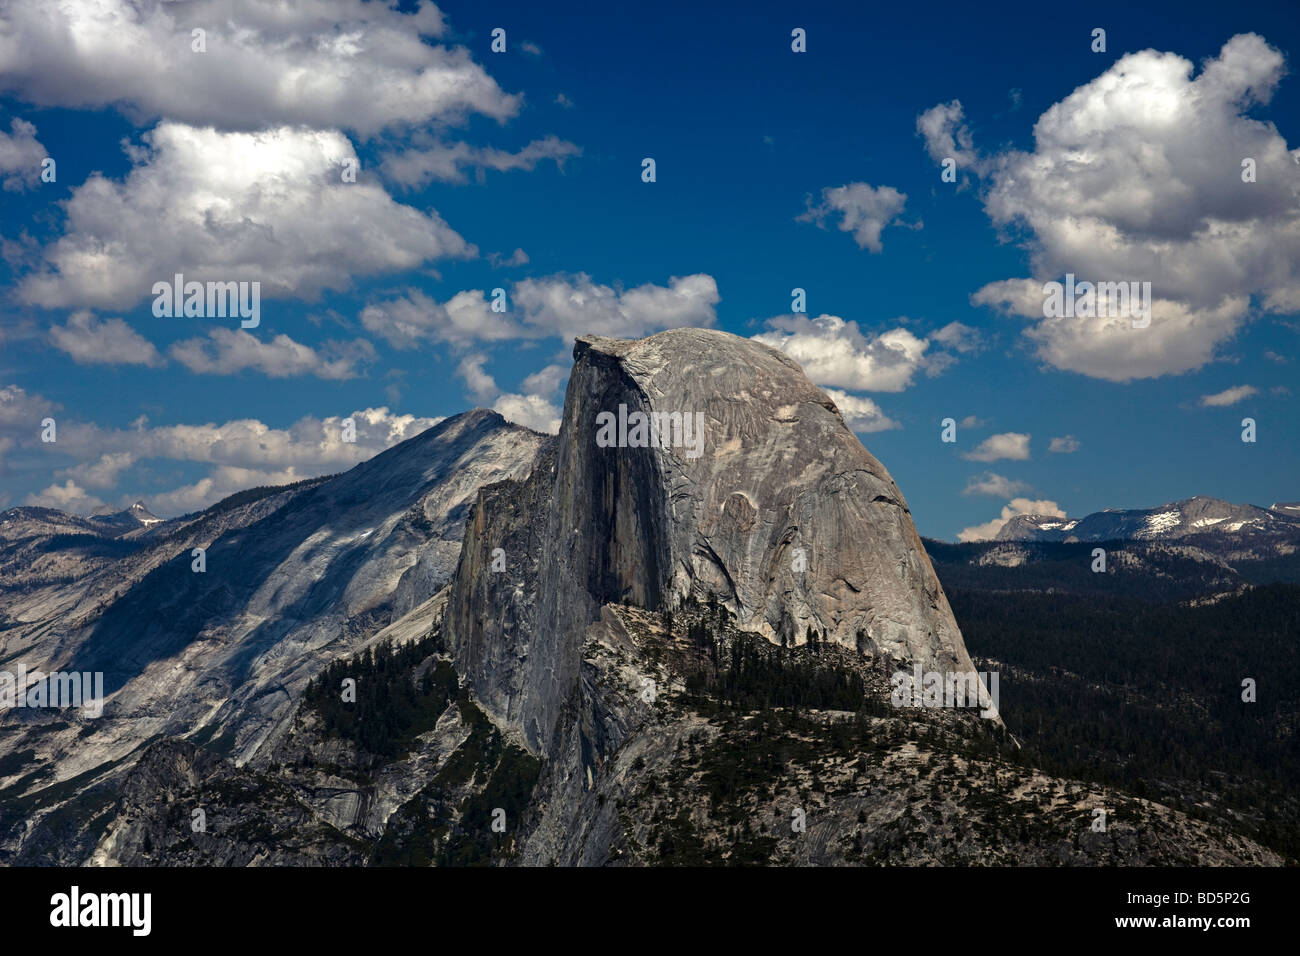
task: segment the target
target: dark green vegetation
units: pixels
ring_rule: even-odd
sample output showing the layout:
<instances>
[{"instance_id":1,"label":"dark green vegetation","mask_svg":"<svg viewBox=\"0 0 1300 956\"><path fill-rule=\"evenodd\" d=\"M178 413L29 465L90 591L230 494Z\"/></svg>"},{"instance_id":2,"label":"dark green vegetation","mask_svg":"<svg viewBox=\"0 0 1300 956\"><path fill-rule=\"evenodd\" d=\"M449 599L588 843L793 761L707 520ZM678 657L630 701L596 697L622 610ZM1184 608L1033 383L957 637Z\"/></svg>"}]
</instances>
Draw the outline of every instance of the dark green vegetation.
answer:
<instances>
[{"instance_id":1,"label":"dark green vegetation","mask_svg":"<svg viewBox=\"0 0 1300 956\"><path fill-rule=\"evenodd\" d=\"M1145 599L1118 592L1099 601L1096 594L979 589L957 586L953 581L998 584L1026 568L953 568L941 565L938 569L969 650L982 668L1000 671L1001 713L1009 729L1024 744L1026 760L1052 774L1109 785L1177 808L1194 817L1229 825L1295 861L1300 853L1300 586L1274 583L1197 606L1162 600L1168 589L1150 588ZM1253 704L1242 701L1243 678L1255 679L1257 699Z\"/></svg>"},{"instance_id":2,"label":"dark green vegetation","mask_svg":"<svg viewBox=\"0 0 1300 956\"><path fill-rule=\"evenodd\" d=\"M1002 591L1066 592L1111 597L1131 596L1144 599L1179 600L1214 591L1231 590L1244 582L1234 569L1188 556L1187 549L1172 545L1124 541L1095 543L1013 542L951 544L927 539L924 543L945 588ZM1024 562L1013 566L975 562L997 553L998 548L1026 556ZM1136 554L1144 563L1143 573L1120 573L1121 554ZM1107 552L1108 573L1092 572L1093 550L1099 547Z\"/></svg>"},{"instance_id":3,"label":"dark green vegetation","mask_svg":"<svg viewBox=\"0 0 1300 956\"><path fill-rule=\"evenodd\" d=\"M787 649L735 629L725 613L696 607L657 619L674 628L673 638L632 622L640 652L684 678L684 691L667 704L672 714L699 727L678 739L670 758L656 757L653 766L639 756L630 762L630 783L617 799L617 817L623 837L620 860L670 866L826 865L832 863L1063 863L1055 848L1065 846L1072 862L1090 861L1080 846L1089 830L1090 813L1073 799L1021 798L1008 793L1016 787L1042 787L1043 781L1003 729L970 713L896 709L887 702L893 662L818 641ZM790 808L805 808L810 827L830 827L835 844L822 849L821 837L794 837ZM1149 819L1150 812L1111 800L1112 821ZM1091 852L1096 858L1117 860L1102 837Z\"/></svg>"},{"instance_id":4,"label":"dark green vegetation","mask_svg":"<svg viewBox=\"0 0 1300 956\"><path fill-rule=\"evenodd\" d=\"M387 643L368 650L355 658L334 662L310 683L304 695L304 706L321 715L325 735L351 741L366 752L391 760L407 753L416 736L432 728L458 692L458 679L450 663L439 659L417 675L416 668L438 648L437 636L396 648ZM355 680L355 701L344 701L343 682L347 679Z\"/></svg>"},{"instance_id":5,"label":"dark green vegetation","mask_svg":"<svg viewBox=\"0 0 1300 956\"><path fill-rule=\"evenodd\" d=\"M715 718L716 733L690 735L660 774L648 775L620 807L620 822L635 861L668 866L754 866L839 862L868 865L1057 862L1053 848L1095 844L1094 851L1103 856L1104 838L1091 838L1089 811L1063 800L1058 805L1044 794L1025 799L1010 798L1008 790L1035 783L1033 770L1020 764L1019 752L1002 735L988 727L959 729L896 717L872 717L863 710L849 717L787 711L747 715L737 712ZM804 808L810 826L828 825L833 834L823 855L795 856L812 834L793 836L791 808ZM1147 819L1142 808L1123 800L1109 802L1113 824Z\"/></svg>"},{"instance_id":6,"label":"dark green vegetation","mask_svg":"<svg viewBox=\"0 0 1300 956\"><path fill-rule=\"evenodd\" d=\"M320 731L327 737L346 740L383 763L405 758L416 742L417 736L433 728L452 703L469 735L447 758L430 780L391 816L382 835L369 848L368 863L377 866L484 866L507 861L516 853L515 836L540 772L539 760L504 738L460 686L455 669L442 655L442 641L436 631L425 639L398 647L385 643L348 660L336 661L308 686L303 705L321 718ZM341 691L344 678L356 680L355 702L344 701ZM492 827L496 819L505 824L504 833ZM493 818L496 810L504 811L504 818Z\"/></svg>"},{"instance_id":7,"label":"dark green vegetation","mask_svg":"<svg viewBox=\"0 0 1300 956\"><path fill-rule=\"evenodd\" d=\"M690 625L690 641L701 652L699 662L685 673L686 688L694 706L702 712L713 712L719 704L739 711L765 711L774 707L856 711L864 705L865 682L857 669L839 665L834 660L818 661L811 654L796 658L757 635L738 636L722 651L714 634L703 621Z\"/></svg>"},{"instance_id":8,"label":"dark green vegetation","mask_svg":"<svg viewBox=\"0 0 1300 956\"><path fill-rule=\"evenodd\" d=\"M540 771L540 761L517 745L507 742L463 691L457 701L462 720L471 728L468 738L448 759L429 784L395 812L370 857L371 866L482 866L511 859L515 851L514 833L531 796ZM504 824L504 832L494 832L493 823ZM504 817L493 813L504 810Z\"/></svg>"}]
</instances>

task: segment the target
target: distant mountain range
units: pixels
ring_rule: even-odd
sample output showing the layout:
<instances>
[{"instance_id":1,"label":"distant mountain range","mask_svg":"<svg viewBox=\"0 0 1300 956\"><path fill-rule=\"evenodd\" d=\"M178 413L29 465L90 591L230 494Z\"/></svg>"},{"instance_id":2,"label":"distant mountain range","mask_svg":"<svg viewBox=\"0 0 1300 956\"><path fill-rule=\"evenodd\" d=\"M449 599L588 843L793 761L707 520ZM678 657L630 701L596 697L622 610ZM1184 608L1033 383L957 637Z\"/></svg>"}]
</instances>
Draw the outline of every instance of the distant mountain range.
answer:
<instances>
[{"instance_id":1,"label":"distant mountain range","mask_svg":"<svg viewBox=\"0 0 1300 956\"><path fill-rule=\"evenodd\" d=\"M162 523L163 519L159 518L151 513L143 501L137 501L124 511L112 512L106 509L91 516L90 521L97 523L132 530L139 527L149 528Z\"/></svg>"},{"instance_id":2,"label":"distant mountain range","mask_svg":"<svg viewBox=\"0 0 1300 956\"><path fill-rule=\"evenodd\" d=\"M128 508L114 513L106 508L88 516L79 516L50 508L31 506L13 508L0 515L0 540L10 540L36 533L55 533L90 534L106 537L117 537L143 529L150 529L165 522L151 512L143 501L137 501Z\"/></svg>"},{"instance_id":3,"label":"distant mountain range","mask_svg":"<svg viewBox=\"0 0 1300 956\"><path fill-rule=\"evenodd\" d=\"M1205 496L1197 496L1148 509L1125 510L1109 509L1079 518L1029 514L1015 516L1006 523L994 538L999 541L1096 542L1122 540L1145 541L1187 541L1216 550L1222 548L1261 547L1282 554L1293 553L1300 544L1300 503L1278 503L1269 508L1246 504L1240 505Z\"/></svg>"},{"instance_id":4,"label":"distant mountain range","mask_svg":"<svg viewBox=\"0 0 1300 956\"><path fill-rule=\"evenodd\" d=\"M945 586L1010 593L1027 591L1139 597L1149 600L1203 600L1275 582L1300 583L1300 504L1278 503L1268 508L1199 496L1147 509L1109 509L1080 518L1043 515L1020 515L1010 519L993 539L955 544L929 539L924 542ZM1094 551L1101 544L1107 553L1104 571L1096 563Z\"/></svg>"}]
</instances>

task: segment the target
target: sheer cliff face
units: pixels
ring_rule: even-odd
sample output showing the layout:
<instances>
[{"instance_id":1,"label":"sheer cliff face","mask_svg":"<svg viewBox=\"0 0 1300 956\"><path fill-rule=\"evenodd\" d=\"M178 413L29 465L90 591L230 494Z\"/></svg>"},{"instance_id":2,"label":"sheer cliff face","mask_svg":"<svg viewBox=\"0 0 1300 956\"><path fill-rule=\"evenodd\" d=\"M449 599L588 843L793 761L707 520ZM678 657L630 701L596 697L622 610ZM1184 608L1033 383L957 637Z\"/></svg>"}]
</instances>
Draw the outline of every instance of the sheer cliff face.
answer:
<instances>
[{"instance_id":1,"label":"sheer cliff face","mask_svg":"<svg viewBox=\"0 0 1300 956\"><path fill-rule=\"evenodd\" d=\"M561 431L525 482L504 483L483 491L468 525L445 628L480 699L501 719L521 730L530 746L543 752L577 683L583 633L603 604L625 602L652 609L674 606L690 593L703 600L711 592L737 616L740 626L777 642L802 643L809 627L833 642L941 670L973 670L956 624L894 480L846 426L834 405L787 356L757 343L714 330L668 331L637 342L584 336L577 341ZM652 448L649 425L641 429L638 413L654 418L658 434ZM496 548L504 559L505 571L491 570Z\"/></svg>"},{"instance_id":2,"label":"sheer cliff face","mask_svg":"<svg viewBox=\"0 0 1300 956\"><path fill-rule=\"evenodd\" d=\"M509 424L493 411L477 410L453 417L337 477L278 499L273 511L251 505L243 521L219 514L192 535L164 539L70 588L41 591L28 601L25 621L5 634L4 651L31 670L103 671L107 699L103 716L88 725L23 721L19 713L0 712L0 753L34 749L37 763L56 762L61 779L129 755L153 735L193 733L226 740L233 754L246 759L291 716L301 687L331 660L350 655L447 584L457 565L463 526L478 489L485 483L524 476L550 438ZM205 572L192 571L191 547L206 548Z\"/></svg>"}]
</instances>

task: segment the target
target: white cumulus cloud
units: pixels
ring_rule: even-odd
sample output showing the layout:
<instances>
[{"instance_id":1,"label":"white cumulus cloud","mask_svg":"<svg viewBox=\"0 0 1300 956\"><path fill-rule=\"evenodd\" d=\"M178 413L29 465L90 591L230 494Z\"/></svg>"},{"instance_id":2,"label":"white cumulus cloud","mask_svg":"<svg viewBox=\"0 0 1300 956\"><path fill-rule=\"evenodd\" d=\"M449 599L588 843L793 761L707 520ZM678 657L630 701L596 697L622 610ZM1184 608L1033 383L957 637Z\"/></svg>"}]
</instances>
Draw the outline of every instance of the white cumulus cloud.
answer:
<instances>
[{"instance_id":1,"label":"white cumulus cloud","mask_svg":"<svg viewBox=\"0 0 1300 956\"><path fill-rule=\"evenodd\" d=\"M0 133L0 183L6 191L18 191L37 185L40 181L43 160L47 157L47 151L36 139L36 127L31 123L15 117L11 122L11 134Z\"/></svg>"},{"instance_id":2,"label":"white cumulus cloud","mask_svg":"<svg viewBox=\"0 0 1300 956\"><path fill-rule=\"evenodd\" d=\"M962 457L972 461L990 462L1003 459L1014 460L1027 460L1030 456L1029 447L1031 435L1024 433L1007 432L990 436L985 439L970 452L963 453Z\"/></svg>"},{"instance_id":3,"label":"white cumulus cloud","mask_svg":"<svg viewBox=\"0 0 1300 956\"><path fill-rule=\"evenodd\" d=\"M498 397L492 408L509 421L540 432L551 434L558 434L562 413L560 408L540 395L534 394L509 394Z\"/></svg>"},{"instance_id":4,"label":"white cumulus cloud","mask_svg":"<svg viewBox=\"0 0 1300 956\"><path fill-rule=\"evenodd\" d=\"M1149 50L1128 54L1043 113L1034 127L1034 150L984 154L975 149L959 101L938 105L917 119L932 158L950 155L982 180L984 208L995 225L1024 234L1033 278L998 280L975 293L971 300L1034 320L1025 332L1041 358L1056 368L1119 382L1185 372L1206 365L1246 322L1253 301L1266 312L1295 312L1300 303L1300 151L1290 149L1275 124L1250 115L1257 106L1268 103L1285 70L1283 54L1256 34L1234 35L1196 74L1193 62L1176 54ZM1150 327L1134 329L1128 317L1045 319L1043 283L1069 274L1086 281L1150 281L1153 295ZM1253 160L1254 182L1242 181L1244 159Z\"/></svg>"},{"instance_id":5,"label":"white cumulus cloud","mask_svg":"<svg viewBox=\"0 0 1300 956\"><path fill-rule=\"evenodd\" d=\"M38 106L89 109L121 105L128 117L142 123L161 117L198 125L240 130L279 125L351 129L367 137L391 126L458 122L473 113L503 121L518 113L522 97L506 94L465 49L425 42L446 32L440 11L426 2L410 13L398 12L395 3L331 0L274 4L262 0L62 0L0 4L0 89ZM204 29L206 52L195 52L194 28Z\"/></svg>"},{"instance_id":6,"label":"white cumulus cloud","mask_svg":"<svg viewBox=\"0 0 1300 956\"><path fill-rule=\"evenodd\" d=\"M715 279L706 273L670 278L667 286L648 283L629 289L596 283L585 273L574 275L522 280L513 287L514 307L522 312L525 323L534 336L557 336L568 340L580 334L594 334L625 338L636 338L667 329L683 327L710 327L716 322L716 306L720 299Z\"/></svg>"},{"instance_id":7,"label":"white cumulus cloud","mask_svg":"<svg viewBox=\"0 0 1300 956\"><path fill-rule=\"evenodd\" d=\"M845 421L855 433L872 433L901 427L899 423L889 418L881 409L877 403L868 397L852 395L844 391L828 387L823 389L836 405Z\"/></svg>"},{"instance_id":8,"label":"white cumulus cloud","mask_svg":"<svg viewBox=\"0 0 1300 956\"><path fill-rule=\"evenodd\" d=\"M72 314L64 325L54 325L49 332L50 343L80 364L140 365L154 367L164 365L165 361L154 345L129 326L124 320L117 318L98 320L88 310Z\"/></svg>"},{"instance_id":9,"label":"white cumulus cloud","mask_svg":"<svg viewBox=\"0 0 1300 956\"><path fill-rule=\"evenodd\" d=\"M341 181L343 163L357 159L351 143L341 133L284 127L253 133L226 133L164 121L144 136L146 147L127 147L135 166L121 183L95 173L63 203L68 225L64 235L45 249L45 267L21 281L20 290L25 301L42 306L126 308L152 296L153 284L182 273L186 281L260 281L262 297L316 297L324 290L348 289L353 277L412 270L436 258L471 258L477 251L437 216L398 203L374 183Z\"/></svg>"},{"instance_id":10,"label":"white cumulus cloud","mask_svg":"<svg viewBox=\"0 0 1300 956\"><path fill-rule=\"evenodd\" d=\"M326 342L318 349L298 342L284 333L265 339L242 329L215 328L209 331L207 337L190 339L175 343L169 350L169 355L193 372L200 374L232 375L246 370L254 370L273 378L312 376L327 380L353 379L362 373L360 369L376 358L374 347L363 338L348 342Z\"/></svg>"},{"instance_id":11,"label":"white cumulus cloud","mask_svg":"<svg viewBox=\"0 0 1300 956\"><path fill-rule=\"evenodd\" d=\"M400 349L413 349L425 342L439 342L463 344L475 341L497 341L523 337L527 334L507 313L492 312L490 298L481 290L468 290L460 292L444 303L440 303L418 290L412 289L397 298L370 304L363 309L360 318L364 328Z\"/></svg>"},{"instance_id":12,"label":"white cumulus cloud","mask_svg":"<svg viewBox=\"0 0 1300 956\"><path fill-rule=\"evenodd\" d=\"M891 186L873 187L865 183L854 182L841 186L823 188L820 203L813 203L810 196L807 204L808 208L797 220L811 222L823 227L826 220L839 216L838 229L852 234L857 245L874 253L882 252L881 234L886 227L897 223L908 197Z\"/></svg>"},{"instance_id":13,"label":"white cumulus cloud","mask_svg":"<svg viewBox=\"0 0 1300 956\"><path fill-rule=\"evenodd\" d=\"M1051 453L1067 454L1077 452L1081 446L1081 443L1071 435L1068 435L1051 438L1048 451Z\"/></svg>"},{"instance_id":14,"label":"white cumulus cloud","mask_svg":"<svg viewBox=\"0 0 1300 956\"><path fill-rule=\"evenodd\" d=\"M105 506L105 502L78 485L70 477L61 485L54 483L42 490L28 495L25 502L28 506L47 507L74 514L87 515Z\"/></svg>"},{"instance_id":15,"label":"white cumulus cloud","mask_svg":"<svg viewBox=\"0 0 1300 956\"><path fill-rule=\"evenodd\" d=\"M901 327L872 336L863 334L856 322L825 314L813 319L795 315L773 318L766 323L773 330L753 336L755 340L783 351L802 366L805 373L814 383L858 390L897 392L906 389L925 358L929 342Z\"/></svg>"},{"instance_id":16,"label":"white cumulus cloud","mask_svg":"<svg viewBox=\"0 0 1300 956\"><path fill-rule=\"evenodd\" d=\"M1001 509L1000 516L984 523L966 528L960 531L957 537L959 542L972 542L992 539L1010 519L1018 515L1039 515L1066 518L1066 512L1053 500L1032 500L1024 498L1014 498Z\"/></svg>"}]
</instances>

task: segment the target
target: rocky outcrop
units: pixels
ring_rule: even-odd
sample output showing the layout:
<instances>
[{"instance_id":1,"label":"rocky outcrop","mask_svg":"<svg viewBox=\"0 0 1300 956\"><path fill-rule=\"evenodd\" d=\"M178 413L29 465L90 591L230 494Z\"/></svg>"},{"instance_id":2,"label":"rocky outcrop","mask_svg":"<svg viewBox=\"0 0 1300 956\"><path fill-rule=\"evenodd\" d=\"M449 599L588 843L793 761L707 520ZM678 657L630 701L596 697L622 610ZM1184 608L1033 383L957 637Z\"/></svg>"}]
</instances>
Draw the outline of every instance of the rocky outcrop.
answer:
<instances>
[{"instance_id":1,"label":"rocky outcrop","mask_svg":"<svg viewBox=\"0 0 1300 956\"><path fill-rule=\"evenodd\" d=\"M185 735L195 742L244 761L275 741L291 718L307 681L332 661L362 649L402 622L427 634L442 606L430 601L454 573L469 505L483 483L526 476L547 437L511 424L493 411L480 409L455 416L335 477L227 510L217 505L191 524L104 568L97 577L45 597L29 594L19 626L0 630L0 650L32 670L103 671L107 700L102 717L86 719L60 712L8 711L0 714L0 753L32 753L0 776L0 785L35 790L121 762L135 762L146 743L161 736ZM206 548L205 572L192 571L191 548Z\"/></svg>"},{"instance_id":2,"label":"rocky outcrop","mask_svg":"<svg viewBox=\"0 0 1300 956\"><path fill-rule=\"evenodd\" d=\"M938 670L973 670L959 631L911 520L904 498L885 468L862 446L829 398L784 354L758 343L717 331L682 328L635 342L588 336L577 339L559 438L544 450L528 480L484 488L475 504L449 601L445 631L478 697L499 720L521 732L531 749L546 753L566 702L577 686L581 636L606 603L626 603L649 609L672 608L691 595L702 601L712 594L735 615L738 625L784 645L801 645L811 629L830 642Z\"/></svg>"}]
</instances>

